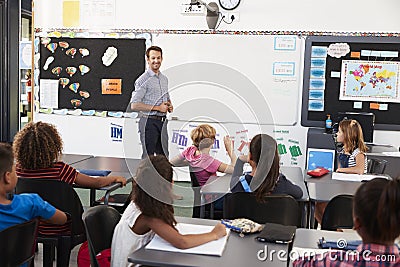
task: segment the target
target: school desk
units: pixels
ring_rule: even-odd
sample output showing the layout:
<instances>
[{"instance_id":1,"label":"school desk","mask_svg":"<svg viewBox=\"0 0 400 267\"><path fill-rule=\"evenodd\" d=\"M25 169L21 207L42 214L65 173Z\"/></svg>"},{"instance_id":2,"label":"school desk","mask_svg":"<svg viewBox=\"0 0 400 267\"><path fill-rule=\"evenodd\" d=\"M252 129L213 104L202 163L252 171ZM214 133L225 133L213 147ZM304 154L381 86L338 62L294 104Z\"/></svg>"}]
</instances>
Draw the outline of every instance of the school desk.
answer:
<instances>
[{"instance_id":1,"label":"school desk","mask_svg":"<svg viewBox=\"0 0 400 267\"><path fill-rule=\"evenodd\" d=\"M348 241L361 240L361 238L356 231L346 231L344 232L330 231L313 229L297 228L293 244L293 247L307 248L318 249L318 242L322 237L326 240L342 240L348 242Z\"/></svg>"},{"instance_id":2,"label":"school desk","mask_svg":"<svg viewBox=\"0 0 400 267\"><path fill-rule=\"evenodd\" d=\"M87 155L69 154L62 154L61 157L61 161L70 165L76 163L77 163L86 159L94 157L93 155Z\"/></svg>"},{"instance_id":3,"label":"school desk","mask_svg":"<svg viewBox=\"0 0 400 267\"><path fill-rule=\"evenodd\" d=\"M80 169L106 170L117 172L130 172L133 176L140 161L139 159L130 159L111 157L95 156L70 165L79 170Z\"/></svg>"},{"instance_id":4,"label":"school desk","mask_svg":"<svg viewBox=\"0 0 400 267\"><path fill-rule=\"evenodd\" d=\"M255 266L273 266L271 267L287 266L288 244L263 243L255 240L256 234L247 235L241 238L236 232L231 232L224 250L222 256L215 256L192 254L154 250L147 249L144 247L129 255L128 260L131 263L140 264L148 266L161 266L165 267L180 266L228 266L232 267ZM202 225L214 225L219 221L194 218L177 217L177 222Z\"/></svg>"},{"instance_id":5,"label":"school desk","mask_svg":"<svg viewBox=\"0 0 400 267\"><path fill-rule=\"evenodd\" d=\"M128 183L132 182L134 176L136 172L136 169L140 161L139 159L129 159L109 157L92 157L70 165L79 170L79 169L94 170L110 170L111 172L108 176L121 176L126 178ZM113 183L109 185L101 188L96 189L92 188L88 188L86 189L90 189L90 206L93 206L96 200L96 190L105 191L104 200L104 204L107 205L109 199L110 193L122 187L120 183ZM86 187L75 186L78 188L86 188Z\"/></svg>"},{"instance_id":6,"label":"school desk","mask_svg":"<svg viewBox=\"0 0 400 267\"><path fill-rule=\"evenodd\" d=\"M363 182L345 181L336 180L332 179L332 173L330 172L322 176L323 177L314 178L308 175L307 174L307 169L304 172L304 179L306 183L308 190L310 200L309 219L310 217L309 224L312 229L314 225L315 202L328 202L334 197L338 195L343 194L354 195L358 188Z\"/></svg>"}]
</instances>

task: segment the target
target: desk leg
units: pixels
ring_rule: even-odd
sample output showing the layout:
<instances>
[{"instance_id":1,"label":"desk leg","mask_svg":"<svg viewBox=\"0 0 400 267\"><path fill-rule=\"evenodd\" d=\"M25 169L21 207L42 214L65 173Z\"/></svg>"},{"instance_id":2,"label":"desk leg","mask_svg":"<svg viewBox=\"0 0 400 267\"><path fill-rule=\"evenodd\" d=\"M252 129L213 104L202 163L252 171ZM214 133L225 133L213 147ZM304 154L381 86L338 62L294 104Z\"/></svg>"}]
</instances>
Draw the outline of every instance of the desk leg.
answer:
<instances>
[{"instance_id":1,"label":"desk leg","mask_svg":"<svg viewBox=\"0 0 400 267\"><path fill-rule=\"evenodd\" d=\"M95 203L96 193L96 189L92 188L90 190L90 199L89 201L90 207L93 207Z\"/></svg>"},{"instance_id":2,"label":"desk leg","mask_svg":"<svg viewBox=\"0 0 400 267\"><path fill-rule=\"evenodd\" d=\"M214 200L215 202L214 197L214 196L212 193L211 197L210 210L210 219L214 219Z\"/></svg>"},{"instance_id":3,"label":"desk leg","mask_svg":"<svg viewBox=\"0 0 400 267\"><path fill-rule=\"evenodd\" d=\"M315 225L315 201L311 200L310 200L309 217L309 227L310 229L314 229Z\"/></svg>"},{"instance_id":4,"label":"desk leg","mask_svg":"<svg viewBox=\"0 0 400 267\"><path fill-rule=\"evenodd\" d=\"M200 213L200 218L205 218L205 198L204 194L201 194L201 198Z\"/></svg>"},{"instance_id":5,"label":"desk leg","mask_svg":"<svg viewBox=\"0 0 400 267\"><path fill-rule=\"evenodd\" d=\"M301 215L301 227L303 227L308 228L309 224L309 201L305 201L307 202L299 202L299 203L301 207L302 214Z\"/></svg>"}]
</instances>

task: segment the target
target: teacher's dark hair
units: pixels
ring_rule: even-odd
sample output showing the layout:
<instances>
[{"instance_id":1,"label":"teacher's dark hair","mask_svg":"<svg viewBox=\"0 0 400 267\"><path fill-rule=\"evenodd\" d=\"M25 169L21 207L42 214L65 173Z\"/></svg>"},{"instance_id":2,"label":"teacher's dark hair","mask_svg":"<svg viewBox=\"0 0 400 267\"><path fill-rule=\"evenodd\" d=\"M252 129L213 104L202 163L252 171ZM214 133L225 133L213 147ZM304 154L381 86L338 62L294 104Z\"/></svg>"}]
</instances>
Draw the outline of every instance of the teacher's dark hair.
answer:
<instances>
[{"instance_id":1,"label":"teacher's dark hair","mask_svg":"<svg viewBox=\"0 0 400 267\"><path fill-rule=\"evenodd\" d=\"M161 53L161 58L163 54L163 53L161 48L157 46L150 46L146 51L146 57L149 58L150 51L157 51Z\"/></svg>"}]
</instances>

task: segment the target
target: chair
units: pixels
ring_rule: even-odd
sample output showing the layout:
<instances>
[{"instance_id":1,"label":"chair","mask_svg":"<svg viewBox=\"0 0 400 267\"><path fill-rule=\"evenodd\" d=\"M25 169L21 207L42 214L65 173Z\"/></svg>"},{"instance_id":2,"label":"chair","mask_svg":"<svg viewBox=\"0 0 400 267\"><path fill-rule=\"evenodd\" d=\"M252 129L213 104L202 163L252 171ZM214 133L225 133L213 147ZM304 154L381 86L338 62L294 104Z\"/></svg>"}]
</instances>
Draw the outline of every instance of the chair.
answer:
<instances>
[{"instance_id":1,"label":"chair","mask_svg":"<svg viewBox=\"0 0 400 267\"><path fill-rule=\"evenodd\" d=\"M353 203L353 196L349 195L337 195L329 201L324 211L321 224L321 230L328 230L335 231L338 229L351 229L353 226L352 207Z\"/></svg>"},{"instance_id":2,"label":"chair","mask_svg":"<svg viewBox=\"0 0 400 267\"><path fill-rule=\"evenodd\" d=\"M121 217L120 213L115 209L113 207L101 205L90 208L84 212L82 217L86 231L87 238L90 255L91 266L95 267L99 266L96 256L98 253L108 248L111 248L112 239L115 226L117 225Z\"/></svg>"},{"instance_id":3,"label":"chair","mask_svg":"<svg viewBox=\"0 0 400 267\"><path fill-rule=\"evenodd\" d=\"M10 267L19 266L25 263L29 264L34 257L35 253L36 242L38 223L38 219L34 219L29 221L9 227L0 232L0 240L2 240L0 247L0 267Z\"/></svg>"},{"instance_id":4,"label":"chair","mask_svg":"<svg viewBox=\"0 0 400 267\"><path fill-rule=\"evenodd\" d=\"M367 173L378 174L383 174L385 170L387 162L387 160L381 159L369 158L367 161Z\"/></svg>"},{"instance_id":5,"label":"chair","mask_svg":"<svg viewBox=\"0 0 400 267\"><path fill-rule=\"evenodd\" d=\"M194 193L194 200L192 213L192 217L195 218L200 218L201 202L201 192L200 194L201 187L196 176L195 172L191 171L190 170L191 187ZM211 203L205 205L204 210L205 208L205 218L209 218L213 217L218 218L222 218L222 212L220 211L215 211L214 209L214 213L212 217L211 214Z\"/></svg>"},{"instance_id":6,"label":"chair","mask_svg":"<svg viewBox=\"0 0 400 267\"><path fill-rule=\"evenodd\" d=\"M112 207L116 209L119 213L123 214L125 210L131 201L131 194L118 194L110 195L110 192L107 192L105 197L100 198L102 199L96 200L93 202L94 206L101 205L107 205Z\"/></svg>"},{"instance_id":7,"label":"chair","mask_svg":"<svg viewBox=\"0 0 400 267\"><path fill-rule=\"evenodd\" d=\"M261 224L267 223L276 223L284 225L292 225L300 227L301 223L301 211L297 202L292 196L286 195L269 195L265 197L264 202L259 202L257 201L254 193L241 192L225 194L224 207L224 218L228 219L245 218L249 219Z\"/></svg>"},{"instance_id":8,"label":"chair","mask_svg":"<svg viewBox=\"0 0 400 267\"><path fill-rule=\"evenodd\" d=\"M44 266L53 266L53 258L54 248L57 247L57 266L60 267L69 266L69 262L71 250L77 245L82 243L86 240L85 231L82 219L83 209L81 202L73 187L66 183L58 180L48 179L39 179L19 178L16 189L16 194L25 193L36 193L55 207L71 215L71 235L60 235L50 236L38 234L37 243L43 243L44 251Z\"/></svg>"}]
</instances>

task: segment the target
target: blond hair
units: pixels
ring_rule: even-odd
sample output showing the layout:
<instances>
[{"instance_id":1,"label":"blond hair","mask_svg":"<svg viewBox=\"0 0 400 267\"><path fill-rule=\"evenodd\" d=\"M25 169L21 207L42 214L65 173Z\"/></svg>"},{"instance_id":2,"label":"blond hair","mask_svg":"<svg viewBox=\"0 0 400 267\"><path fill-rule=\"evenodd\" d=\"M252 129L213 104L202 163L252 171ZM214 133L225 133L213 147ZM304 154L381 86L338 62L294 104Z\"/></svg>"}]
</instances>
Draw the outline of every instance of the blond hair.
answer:
<instances>
[{"instance_id":1,"label":"blond hair","mask_svg":"<svg viewBox=\"0 0 400 267\"><path fill-rule=\"evenodd\" d=\"M358 148L361 152L365 153L368 149L364 142L362 129L360 124L359 124L357 120L342 120L339 124L340 129L343 133L343 143L345 150L351 152Z\"/></svg>"},{"instance_id":2,"label":"blond hair","mask_svg":"<svg viewBox=\"0 0 400 267\"><path fill-rule=\"evenodd\" d=\"M200 149L208 147L214 144L216 133L216 129L211 126L207 124L202 124L193 129L191 133L191 138L193 142L193 145Z\"/></svg>"}]
</instances>

